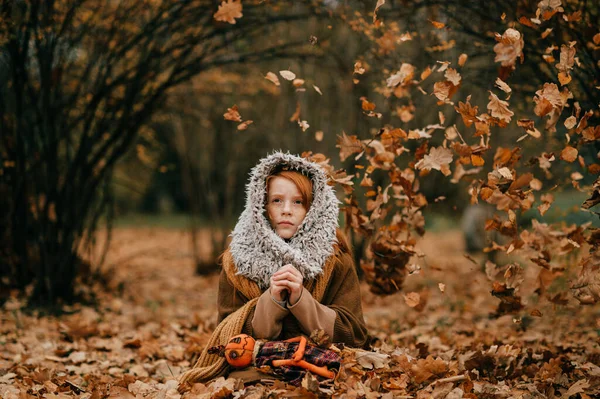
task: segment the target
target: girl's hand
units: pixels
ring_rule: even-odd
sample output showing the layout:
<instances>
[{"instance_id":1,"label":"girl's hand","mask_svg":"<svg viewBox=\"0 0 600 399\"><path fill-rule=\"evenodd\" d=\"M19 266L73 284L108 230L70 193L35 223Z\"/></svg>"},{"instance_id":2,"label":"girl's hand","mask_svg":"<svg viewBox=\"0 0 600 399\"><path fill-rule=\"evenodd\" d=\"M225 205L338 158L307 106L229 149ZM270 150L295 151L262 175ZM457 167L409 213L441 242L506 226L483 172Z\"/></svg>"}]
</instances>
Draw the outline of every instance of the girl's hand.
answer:
<instances>
[{"instance_id":1,"label":"girl's hand","mask_svg":"<svg viewBox=\"0 0 600 399\"><path fill-rule=\"evenodd\" d=\"M276 300L281 301L287 300L290 305L294 305L299 300L303 290L303 276L297 269L290 264L287 264L279 269L271 278L271 294Z\"/></svg>"}]
</instances>

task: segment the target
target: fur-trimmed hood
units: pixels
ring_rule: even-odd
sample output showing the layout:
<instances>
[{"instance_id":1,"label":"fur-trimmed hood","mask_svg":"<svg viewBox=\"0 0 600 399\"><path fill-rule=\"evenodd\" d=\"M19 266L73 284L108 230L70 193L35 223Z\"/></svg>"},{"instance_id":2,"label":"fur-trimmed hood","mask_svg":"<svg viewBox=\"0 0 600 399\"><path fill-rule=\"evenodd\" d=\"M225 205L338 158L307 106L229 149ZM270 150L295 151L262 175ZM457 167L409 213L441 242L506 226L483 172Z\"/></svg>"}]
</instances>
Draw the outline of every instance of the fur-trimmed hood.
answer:
<instances>
[{"instance_id":1,"label":"fur-trimmed hood","mask_svg":"<svg viewBox=\"0 0 600 399\"><path fill-rule=\"evenodd\" d=\"M257 282L263 290L270 285L270 277L283 265L290 263L300 271L305 279L312 279L322 273L322 268L328 257L333 254L338 224L339 202L332 187L328 185L328 177L324 170L317 164L300 157L287 153L277 152L264 158L252 169L250 179L246 188L246 205L232 233L230 251L239 274ZM313 201L302 223L294 235L287 242L276 234L271 226L265 212L266 190L266 178L281 166L286 166L291 170L299 171L310 178L313 184Z\"/></svg>"}]
</instances>

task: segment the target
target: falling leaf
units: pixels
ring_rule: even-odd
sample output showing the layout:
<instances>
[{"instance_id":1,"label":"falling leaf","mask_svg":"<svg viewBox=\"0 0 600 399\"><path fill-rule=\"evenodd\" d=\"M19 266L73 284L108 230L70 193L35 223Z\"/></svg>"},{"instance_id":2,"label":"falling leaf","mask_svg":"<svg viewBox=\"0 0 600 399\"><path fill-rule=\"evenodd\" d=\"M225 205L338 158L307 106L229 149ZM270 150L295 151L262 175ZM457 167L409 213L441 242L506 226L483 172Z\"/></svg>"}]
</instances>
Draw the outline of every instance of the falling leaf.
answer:
<instances>
[{"instance_id":1,"label":"falling leaf","mask_svg":"<svg viewBox=\"0 0 600 399\"><path fill-rule=\"evenodd\" d=\"M577 120L575 116L574 116L570 116L565 120L564 125L567 129L571 129L576 126Z\"/></svg>"},{"instance_id":2,"label":"falling leaf","mask_svg":"<svg viewBox=\"0 0 600 399\"><path fill-rule=\"evenodd\" d=\"M437 29L441 29L445 27L445 23L440 22L431 20L428 21Z\"/></svg>"},{"instance_id":3,"label":"falling leaf","mask_svg":"<svg viewBox=\"0 0 600 399\"><path fill-rule=\"evenodd\" d=\"M552 32L553 28L548 28L541 34L541 38L544 39Z\"/></svg>"},{"instance_id":4,"label":"falling leaf","mask_svg":"<svg viewBox=\"0 0 600 399\"><path fill-rule=\"evenodd\" d=\"M272 72L268 72L265 78L273 83L277 86L280 86L280 83L278 77Z\"/></svg>"},{"instance_id":5,"label":"falling leaf","mask_svg":"<svg viewBox=\"0 0 600 399\"><path fill-rule=\"evenodd\" d=\"M365 97L361 97L361 104L362 110L367 111L373 111L376 107L377 106L373 103L368 101Z\"/></svg>"},{"instance_id":6,"label":"falling leaf","mask_svg":"<svg viewBox=\"0 0 600 399\"><path fill-rule=\"evenodd\" d=\"M462 53L459 57L458 61L458 65L462 67L463 66L464 66L468 58L468 55L464 53Z\"/></svg>"},{"instance_id":7,"label":"falling leaf","mask_svg":"<svg viewBox=\"0 0 600 399\"><path fill-rule=\"evenodd\" d=\"M280 73L280 75L285 79L289 81L296 79L296 75L292 72L288 70L282 70L278 72Z\"/></svg>"},{"instance_id":8,"label":"falling leaf","mask_svg":"<svg viewBox=\"0 0 600 399\"><path fill-rule=\"evenodd\" d=\"M446 285L442 283L438 283L438 287L441 292L444 293L445 291Z\"/></svg>"},{"instance_id":9,"label":"falling leaf","mask_svg":"<svg viewBox=\"0 0 600 399\"><path fill-rule=\"evenodd\" d=\"M377 19L377 13L379 9L379 8L385 4L385 0L378 0L373 13L373 23L375 23Z\"/></svg>"},{"instance_id":10,"label":"falling leaf","mask_svg":"<svg viewBox=\"0 0 600 399\"><path fill-rule=\"evenodd\" d=\"M318 86L314 85L313 86L314 90L321 95L323 95L323 94Z\"/></svg>"},{"instance_id":11,"label":"falling leaf","mask_svg":"<svg viewBox=\"0 0 600 399\"><path fill-rule=\"evenodd\" d=\"M508 109L508 102L501 100L494 94L491 91L489 97L490 101L487 105L487 108L490 112L492 117L494 117L506 122L510 122L511 118L514 114L513 112Z\"/></svg>"},{"instance_id":12,"label":"falling leaf","mask_svg":"<svg viewBox=\"0 0 600 399\"><path fill-rule=\"evenodd\" d=\"M508 94L509 94L513 91L512 90L502 79L498 78L497 78L495 82L495 85L503 91Z\"/></svg>"},{"instance_id":13,"label":"falling leaf","mask_svg":"<svg viewBox=\"0 0 600 399\"><path fill-rule=\"evenodd\" d=\"M417 292L412 292L405 295L404 296L405 303L410 307L414 308L415 307L420 304L420 296Z\"/></svg>"},{"instance_id":14,"label":"falling leaf","mask_svg":"<svg viewBox=\"0 0 600 399\"><path fill-rule=\"evenodd\" d=\"M298 120L298 124L301 128L303 132L307 130L310 126L307 122L306 120L301 120L303 121Z\"/></svg>"},{"instance_id":15,"label":"falling leaf","mask_svg":"<svg viewBox=\"0 0 600 399\"><path fill-rule=\"evenodd\" d=\"M324 136L324 132L321 130L315 132L315 137L316 141L320 142L322 141Z\"/></svg>"},{"instance_id":16,"label":"falling leaf","mask_svg":"<svg viewBox=\"0 0 600 399\"><path fill-rule=\"evenodd\" d=\"M231 24L236 24L236 18L240 18L243 16L242 11L242 5L241 0L227 0L222 2L217 11L213 16L215 20L220 21L227 22Z\"/></svg>"},{"instance_id":17,"label":"falling leaf","mask_svg":"<svg viewBox=\"0 0 600 399\"><path fill-rule=\"evenodd\" d=\"M444 75L446 79L452 83L453 85L457 86L460 84L461 78L460 74L454 69L452 68L448 68Z\"/></svg>"},{"instance_id":18,"label":"falling leaf","mask_svg":"<svg viewBox=\"0 0 600 399\"><path fill-rule=\"evenodd\" d=\"M512 28L508 28L502 36L497 37L498 42L493 48L496 54L494 61L496 62L500 62L503 67L509 67L514 69L516 64L517 59L523 56L524 41L520 32Z\"/></svg>"},{"instance_id":19,"label":"falling leaf","mask_svg":"<svg viewBox=\"0 0 600 399\"><path fill-rule=\"evenodd\" d=\"M227 112L223 115L226 121L227 120L233 121L237 122L241 122L243 120L242 119L238 111L238 108L236 104L232 107L227 109Z\"/></svg>"},{"instance_id":20,"label":"falling leaf","mask_svg":"<svg viewBox=\"0 0 600 399\"><path fill-rule=\"evenodd\" d=\"M250 124L254 123L253 122L252 120L248 120L244 122L243 122L237 126L237 129L240 130L246 130Z\"/></svg>"},{"instance_id":21,"label":"falling leaf","mask_svg":"<svg viewBox=\"0 0 600 399\"><path fill-rule=\"evenodd\" d=\"M294 79L292 83L294 87L298 88L302 86L303 85L305 81L302 79Z\"/></svg>"},{"instance_id":22,"label":"falling leaf","mask_svg":"<svg viewBox=\"0 0 600 399\"><path fill-rule=\"evenodd\" d=\"M340 158L343 162L346 158L355 153L359 153L363 151L363 145L360 140L359 141L355 135L349 136L343 131L342 136L338 136L338 138L336 147L340 148Z\"/></svg>"},{"instance_id":23,"label":"falling leaf","mask_svg":"<svg viewBox=\"0 0 600 399\"><path fill-rule=\"evenodd\" d=\"M354 65L354 74L358 74L360 75L364 74L366 70L363 66L361 61L356 61Z\"/></svg>"},{"instance_id":24,"label":"falling leaf","mask_svg":"<svg viewBox=\"0 0 600 399\"><path fill-rule=\"evenodd\" d=\"M300 117L301 109L300 102L297 102L296 107L294 114L289 118L290 122L297 121L298 121Z\"/></svg>"},{"instance_id":25,"label":"falling leaf","mask_svg":"<svg viewBox=\"0 0 600 399\"><path fill-rule=\"evenodd\" d=\"M442 147L435 147L431 148L429 154L427 154L414 166L418 169L423 170L428 170L433 169L440 170L444 175L448 176L450 173L449 165L452 161L453 157L452 151L446 148Z\"/></svg>"},{"instance_id":26,"label":"falling leaf","mask_svg":"<svg viewBox=\"0 0 600 399\"><path fill-rule=\"evenodd\" d=\"M578 151L576 148L570 146L566 146L561 152L560 157L561 159L566 161L568 162L572 162L576 160L577 159Z\"/></svg>"}]
</instances>

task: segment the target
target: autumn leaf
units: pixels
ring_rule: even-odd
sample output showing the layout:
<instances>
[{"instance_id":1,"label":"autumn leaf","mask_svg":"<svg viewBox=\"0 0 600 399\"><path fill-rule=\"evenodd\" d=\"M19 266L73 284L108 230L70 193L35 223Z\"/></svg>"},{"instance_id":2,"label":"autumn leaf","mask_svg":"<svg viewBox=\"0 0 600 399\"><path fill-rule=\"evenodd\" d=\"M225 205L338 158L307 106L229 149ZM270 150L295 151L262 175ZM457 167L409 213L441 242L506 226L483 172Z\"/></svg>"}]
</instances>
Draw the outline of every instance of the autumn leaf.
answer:
<instances>
[{"instance_id":1,"label":"autumn leaf","mask_svg":"<svg viewBox=\"0 0 600 399\"><path fill-rule=\"evenodd\" d=\"M388 87L395 87L399 85L405 85L413 79L414 75L415 68L411 64L403 63L401 66L399 71L389 77L386 81Z\"/></svg>"},{"instance_id":2,"label":"autumn leaf","mask_svg":"<svg viewBox=\"0 0 600 399\"><path fill-rule=\"evenodd\" d=\"M417 292L412 292L405 295L404 296L405 303L410 307L413 308L420 304L420 296Z\"/></svg>"},{"instance_id":3,"label":"autumn leaf","mask_svg":"<svg viewBox=\"0 0 600 399\"><path fill-rule=\"evenodd\" d=\"M390 361L390 357L386 354L369 351L364 351L360 350L356 352L356 360L363 368L371 370L372 369L380 369L386 367Z\"/></svg>"},{"instance_id":4,"label":"autumn leaf","mask_svg":"<svg viewBox=\"0 0 600 399\"><path fill-rule=\"evenodd\" d=\"M445 27L446 26L445 23L440 22L431 20L428 21L437 29L441 29Z\"/></svg>"},{"instance_id":5,"label":"autumn leaf","mask_svg":"<svg viewBox=\"0 0 600 399\"><path fill-rule=\"evenodd\" d=\"M453 85L457 86L459 85L461 80L461 76L456 70L452 68L448 68L444 75L446 79L452 83Z\"/></svg>"},{"instance_id":6,"label":"autumn leaf","mask_svg":"<svg viewBox=\"0 0 600 399\"><path fill-rule=\"evenodd\" d=\"M265 78L273 83L277 86L280 86L280 83L278 77L272 72L268 72Z\"/></svg>"},{"instance_id":7,"label":"autumn leaf","mask_svg":"<svg viewBox=\"0 0 600 399\"><path fill-rule=\"evenodd\" d=\"M463 66L464 66L468 58L468 55L464 53L462 53L459 57L458 61L458 65L462 67Z\"/></svg>"},{"instance_id":8,"label":"autumn leaf","mask_svg":"<svg viewBox=\"0 0 600 399\"><path fill-rule=\"evenodd\" d=\"M478 112L478 106L471 106L470 101L470 95L464 103L459 101L459 105L454 107L456 111L461 114L464 124L468 127L475 123Z\"/></svg>"},{"instance_id":9,"label":"autumn leaf","mask_svg":"<svg viewBox=\"0 0 600 399\"><path fill-rule=\"evenodd\" d=\"M241 0L227 0L222 2L217 11L213 16L215 20L220 21L227 22L231 24L236 24L236 18L240 18L243 16L242 11L242 5Z\"/></svg>"},{"instance_id":10,"label":"autumn leaf","mask_svg":"<svg viewBox=\"0 0 600 399\"><path fill-rule=\"evenodd\" d=\"M501 37L497 34L496 38L499 42L494 47L493 49L496 54L494 61L496 62L500 62L503 67L509 67L514 69L518 58L523 57L524 41L520 32L512 28L508 28Z\"/></svg>"},{"instance_id":11,"label":"autumn leaf","mask_svg":"<svg viewBox=\"0 0 600 399\"><path fill-rule=\"evenodd\" d=\"M495 85L503 91L508 94L509 94L513 91L512 90L502 79L498 78L497 78L495 82Z\"/></svg>"},{"instance_id":12,"label":"autumn leaf","mask_svg":"<svg viewBox=\"0 0 600 399\"><path fill-rule=\"evenodd\" d=\"M278 72L280 73L280 75L285 79L289 81L296 79L296 74L288 70L282 70Z\"/></svg>"},{"instance_id":13,"label":"autumn leaf","mask_svg":"<svg viewBox=\"0 0 600 399\"><path fill-rule=\"evenodd\" d=\"M321 142L322 141L324 136L324 132L321 130L315 132L315 140L319 142Z\"/></svg>"},{"instance_id":14,"label":"autumn leaf","mask_svg":"<svg viewBox=\"0 0 600 399\"><path fill-rule=\"evenodd\" d=\"M487 109L491 112L491 116L499 119L508 123L511 121L511 117L515 114L508 109L508 102L501 100L494 94L491 91L489 97L490 101L487 105Z\"/></svg>"},{"instance_id":15,"label":"autumn leaf","mask_svg":"<svg viewBox=\"0 0 600 399\"><path fill-rule=\"evenodd\" d=\"M306 120L301 120L303 121L298 120L298 124L301 128L303 132L307 130L310 126L307 122Z\"/></svg>"},{"instance_id":16,"label":"autumn leaf","mask_svg":"<svg viewBox=\"0 0 600 399\"><path fill-rule=\"evenodd\" d=\"M576 126L577 120L575 116L574 116L570 116L565 120L564 125L567 129L571 129Z\"/></svg>"},{"instance_id":17,"label":"autumn leaf","mask_svg":"<svg viewBox=\"0 0 600 399\"><path fill-rule=\"evenodd\" d=\"M453 154L449 149L442 147L435 147L431 148L429 154L426 154L420 161L415 164L415 167L420 170L426 170L435 169L440 171L446 176L450 175L449 165L453 158Z\"/></svg>"},{"instance_id":18,"label":"autumn leaf","mask_svg":"<svg viewBox=\"0 0 600 399\"><path fill-rule=\"evenodd\" d=\"M377 19L377 13L379 9L379 8L385 4L385 0L378 0L374 10L373 13L373 23L375 23Z\"/></svg>"},{"instance_id":19,"label":"autumn leaf","mask_svg":"<svg viewBox=\"0 0 600 399\"><path fill-rule=\"evenodd\" d=\"M560 157L561 159L566 161L568 162L572 162L576 160L578 155L578 150L573 147L570 146L566 146L561 152Z\"/></svg>"},{"instance_id":20,"label":"autumn leaf","mask_svg":"<svg viewBox=\"0 0 600 399\"><path fill-rule=\"evenodd\" d=\"M298 121L300 117L301 109L300 102L297 102L296 107L296 109L294 113L290 118L290 122L297 121Z\"/></svg>"},{"instance_id":21,"label":"autumn leaf","mask_svg":"<svg viewBox=\"0 0 600 399\"><path fill-rule=\"evenodd\" d=\"M237 126L237 129L241 131L244 130L246 130L250 124L254 123L253 122L252 120L248 120L241 123Z\"/></svg>"},{"instance_id":22,"label":"autumn leaf","mask_svg":"<svg viewBox=\"0 0 600 399\"><path fill-rule=\"evenodd\" d=\"M349 136L343 131L342 136L338 136L337 144L336 147L340 148L340 159L344 162L346 158L355 153L359 153L363 151L363 144L355 135Z\"/></svg>"},{"instance_id":23,"label":"autumn leaf","mask_svg":"<svg viewBox=\"0 0 600 399\"><path fill-rule=\"evenodd\" d=\"M361 106L362 110L367 111L373 111L376 107L377 106L373 103L368 101L365 97L361 97Z\"/></svg>"},{"instance_id":24,"label":"autumn leaf","mask_svg":"<svg viewBox=\"0 0 600 399\"><path fill-rule=\"evenodd\" d=\"M226 121L227 120L233 121L237 122L241 122L243 120L242 119L238 111L238 108L236 104L232 107L227 109L227 112L223 115Z\"/></svg>"},{"instance_id":25,"label":"autumn leaf","mask_svg":"<svg viewBox=\"0 0 600 399\"><path fill-rule=\"evenodd\" d=\"M444 81L440 82L436 82L434 85L434 90L433 94L441 101L446 102L450 102L450 99L456 91L457 86L448 81Z\"/></svg>"}]
</instances>

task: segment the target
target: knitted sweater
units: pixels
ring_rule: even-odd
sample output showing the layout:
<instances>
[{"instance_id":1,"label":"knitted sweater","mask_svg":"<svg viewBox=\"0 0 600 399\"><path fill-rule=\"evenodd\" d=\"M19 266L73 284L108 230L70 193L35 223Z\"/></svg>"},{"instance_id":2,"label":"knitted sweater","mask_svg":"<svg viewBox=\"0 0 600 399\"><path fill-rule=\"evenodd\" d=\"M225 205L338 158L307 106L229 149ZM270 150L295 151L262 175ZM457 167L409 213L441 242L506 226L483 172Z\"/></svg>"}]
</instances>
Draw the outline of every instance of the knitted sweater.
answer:
<instances>
[{"instance_id":1,"label":"knitted sweater","mask_svg":"<svg viewBox=\"0 0 600 399\"><path fill-rule=\"evenodd\" d=\"M363 316L359 283L351 254L338 252L336 262L322 299L319 304L305 288L299 303L291 308L302 305L301 309L296 315L290 310L281 308L280 312L272 312L273 307L280 307L270 300L270 294L267 288L263 293L256 308L251 310L242 330L242 333L254 336L254 327L272 323L274 317L282 329L276 336L258 337L268 339L286 339L302 335L310 335L312 329L310 325L302 325L302 322L321 324L325 331L330 333L333 342L340 342L353 347L365 347L369 338ZM218 321L220 322L249 301L241 292L235 289L223 270L219 282L218 309ZM257 310L261 311L260 300L273 304L270 308L263 306L264 314L254 314ZM224 255L223 262L231 262L233 258ZM327 327L331 320L333 324L330 332ZM330 319L330 313L334 313L334 317Z\"/></svg>"}]
</instances>

